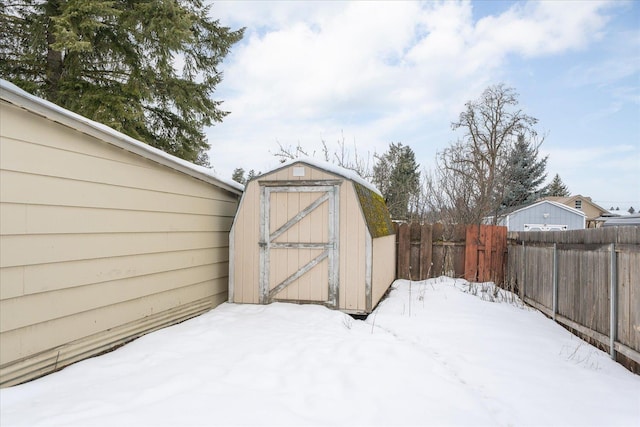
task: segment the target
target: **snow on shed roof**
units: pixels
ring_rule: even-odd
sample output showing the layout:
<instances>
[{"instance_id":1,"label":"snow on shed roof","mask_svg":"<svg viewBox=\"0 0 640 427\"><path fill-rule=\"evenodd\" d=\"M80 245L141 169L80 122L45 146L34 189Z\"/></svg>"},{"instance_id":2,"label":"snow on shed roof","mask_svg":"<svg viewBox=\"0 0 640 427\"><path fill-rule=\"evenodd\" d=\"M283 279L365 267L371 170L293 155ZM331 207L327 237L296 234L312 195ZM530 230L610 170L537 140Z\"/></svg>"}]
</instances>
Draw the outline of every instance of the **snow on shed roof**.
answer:
<instances>
[{"instance_id":1,"label":"snow on shed roof","mask_svg":"<svg viewBox=\"0 0 640 427\"><path fill-rule=\"evenodd\" d=\"M31 94L4 79L0 79L0 99L46 118L107 142L118 147L146 158L224 189L238 195L242 194L244 186L232 180L219 177L211 170L205 167L197 165L169 154L117 131L105 125L92 120Z\"/></svg>"},{"instance_id":2,"label":"snow on shed roof","mask_svg":"<svg viewBox=\"0 0 640 427\"><path fill-rule=\"evenodd\" d=\"M303 163L326 171L338 175L355 182L382 196L381 192L371 183L364 179L356 172L352 170L344 168L328 162L309 157L299 157L301 158L291 159L280 164L276 167L262 173L260 176L262 176L292 165L298 163Z\"/></svg>"}]
</instances>

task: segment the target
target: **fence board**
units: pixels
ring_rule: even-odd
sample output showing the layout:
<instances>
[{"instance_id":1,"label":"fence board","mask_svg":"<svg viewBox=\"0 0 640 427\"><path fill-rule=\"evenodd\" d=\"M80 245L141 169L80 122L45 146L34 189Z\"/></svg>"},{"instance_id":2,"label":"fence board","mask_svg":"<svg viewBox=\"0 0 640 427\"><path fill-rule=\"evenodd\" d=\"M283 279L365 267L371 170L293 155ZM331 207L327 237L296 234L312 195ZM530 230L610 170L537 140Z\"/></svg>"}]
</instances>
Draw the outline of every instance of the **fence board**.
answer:
<instances>
[{"instance_id":1,"label":"fence board","mask_svg":"<svg viewBox=\"0 0 640 427\"><path fill-rule=\"evenodd\" d=\"M466 232L465 267L465 279L472 282L477 281L478 277L479 264L478 261L478 255L480 250L479 246L480 236L479 237L480 229L480 225L468 225Z\"/></svg>"},{"instance_id":2,"label":"fence board","mask_svg":"<svg viewBox=\"0 0 640 427\"><path fill-rule=\"evenodd\" d=\"M631 262L632 254L628 253L619 253L617 262L618 268L617 286L618 304L618 316L619 320L617 326L617 337L620 342L631 347L634 347L631 341L632 336L630 327L631 321L630 305L631 301L630 283L631 267ZM635 306L640 306L640 304Z\"/></svg>"},{"instance_id":3,"label":"fence board","mask_svg":"<svg viewBox=\"0 0 640 427\"><path fill-rule=\"evenodd\" d=\"M611 302L611 243L615 244L616 263L614 263L617 293L616 303L617 319L614 349L630 359L621 359L633 370L640 370L640 280L640 227L614 227L603 229L595 229L555 232L508 233L507 286L518 287L523 299L552 316L553 296L553 243L557 245L557 269L558 287L556 320L598 342L604 347L610 347L611 322L610 318Z\"/></svg>"},{"instance_id":4,"label":"fence board","mask_svg":"<svg viewBox=\"0 0 640 427\"><path fill-rule=\"evenodd\" d=\"M410 253L410 230L408 224L399 224L397 232L398 245L397 256L397 276L401 278L409 279Z\"/></svg>"},{"instance_id":5,"label":"fence board","mask_svg":"<svg viewBox=\"0 0 640 427\"><path fill-rule=\"evenodd\" d=\"M432 228L430 224L423 224L422 226L420 238L420 253L422 254L420 266L420 281L429 278L430 276L432 264Z\"/></svg>"},{"instance_id":6,"label":"fence board","mask_svg":"<svg viewBox=\"0 0 640 427\"><path fill-rule=\"evenodd\" d=\"M585 267L583 261L583 257L582 253L576 251L572 253L576 261L573 266L573 274L575 279L569 281L572 287L574 297L571 309L571 315L570 319L584 325L583 312L582 306L583 308L582 290L580 285L583 281L582 273Z\"/></svg>"},{"instance_id":7,"label":"fence board","mask_svg":"<svg viewBox=\"0 0 640 427\"><path fill-rule=\"evenodd\" d=\"M501 227L494 230L494 235L492 251L492 263L491 268L492 274L491 281L499 284L504 283L505 277L504 269L506 262L505 260L507 252L507 227Z\"/></svg>"},{"instance_id":8,"label":"fence board","mask_svg":"<svg viewBox=\"0 0 640 427\"><path fill-rule=\"evenodd\" d=\"M471 276L472 281L484 281L483 279L485 275L485 252L487 236L486 230L483 226L478 226L474 237L478 240L475 242L475 246L473 256L474 257L473 262L476 266L474 269L476 273L472 278Z\"/></svg>"},{"instance_id":9,"label":"fence board","mask_svg":"<svg viewBox=\"0 0 640 427\"><path fill-rule=\"evenodd\" d=\"M454 226L452 240L455 244L449 247L449 255L447 267L453 274L454 277L464 277L465 269L465 248L466 230L467 226L462 224Z\"/></svg>"},{"instance_id":10,"label":"fence board","mask_svg":"<svg viewBox=\"0 0 640 427\"><path fill-rule=\"evenodd\" d=\"M419 276L420 254L420 238L421 228L420 224L416 223L409 223L410 254L409 273L409 278L412 280L419 280Z\"/></svg>"},{"instance_id":11,"label":"fence board","mask_svg":"<svg viewBox=\"0 0 640 427\"><path fill-rule=\"evenodd\" d=\"M634 253L632 262L630 264L630 283L634 285L630 288L629 308L628 308L630 315L630 338L627 345L637 351L640 351L640 286L637 285L640 283L640 253Z\"/></svg>"},{"instance_id":12,"label":"fence board","mask_svg":"<svg viewBox=\"0 0 640 427\"><path fill-rule=\"evenodd\" d=\"M404 279L421 280L442 275L448 275L454 277L467 277L471 281L488 281L492 280L497 283L502 283L504 276L504 268L506 253L506 228L490 226L472 226L458 225L450 227L446 227L441 224L395 224L397 242L397 277ZM473 274L471 278L467 273L467 269L472 268L477 272L479 263L483 265L483 275ZM469 242L475 244L474 249L469 249ZM467 252L476 256L467 257ZM471 263L466 262L467 258L472 259ZM476 237L467 239L467 235Z\"/></svg>"},{"instance_id":13,"label":"fence board","mask_svg":"<svg viewBox=\"0 0 640 427\"><path fill-rule=\"evenodd\" d=\"M503 266L505 262L506 250L506 227L482 225L467 225L465 232L464 276L469 281L477 281L481 282L492 281L500 284L504 283L504 279Z\"/></svg>"},{"instance_id":14,"label":"fence board","mask_svg":"<svg viewBox=\"0 0 640 427\"><path fill-rule=\"evenodd\" d=\"M491 263L493 230L488 228L490 226L484 226L480 225L480 240L479 245L482 250L478 254L478 259L479 263L478 270L479 273L478 277L479 281L484 282L490 280L491 273L490 269Z\"/></svg>"}]
</instances>

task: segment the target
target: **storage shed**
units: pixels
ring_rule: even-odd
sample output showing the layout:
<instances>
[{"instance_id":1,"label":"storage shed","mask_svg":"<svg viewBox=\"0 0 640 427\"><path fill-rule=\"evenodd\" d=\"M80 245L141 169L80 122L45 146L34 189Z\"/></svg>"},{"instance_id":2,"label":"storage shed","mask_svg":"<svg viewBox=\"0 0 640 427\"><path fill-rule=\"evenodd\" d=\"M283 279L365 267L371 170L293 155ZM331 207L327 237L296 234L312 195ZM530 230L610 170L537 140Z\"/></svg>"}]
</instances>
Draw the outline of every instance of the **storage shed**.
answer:
<instances>
[{"instance_id":1,"label":"storage shed","mask_svg":"<svg viewBox=\"0 0 640 427\"><path fill-rule=\"evenodd\" d=\"M543 200L514 210L503 215L498 224L507 227L509 231L558 231L580 229L584 229L586 224L586 217L584 212L556 202L547 200Z\"/></svg>"},{"instance_id":2,"label":"storage shed","mask_svg":"<svg viewBox=\"0 0 640 427\"><path fill-rule=\"evenodd\" d=\"M156 329L176 323L204 312L228 299L228 247L229 233L243 189L240 184L218 178L207 169L176 158L116 131L29 94L0 79L0 386L10 386L53 371L78 360L98 354Z\"/></svg>"},{"instance_id":3,"label":"storage shed","mask_svg":"<svg viewBox=\"0 0 640 427\"><path fill-rule=\"evenodd\" d=\"M388 210L382 197L375 188L352 171L312 159L304 159L289 162L248 182L231 231L230 302L241 303L267 304L274 301L321 304L353 314L370 313L380 300L395 278L395 236Z\"/></svg>"}]
</instances>

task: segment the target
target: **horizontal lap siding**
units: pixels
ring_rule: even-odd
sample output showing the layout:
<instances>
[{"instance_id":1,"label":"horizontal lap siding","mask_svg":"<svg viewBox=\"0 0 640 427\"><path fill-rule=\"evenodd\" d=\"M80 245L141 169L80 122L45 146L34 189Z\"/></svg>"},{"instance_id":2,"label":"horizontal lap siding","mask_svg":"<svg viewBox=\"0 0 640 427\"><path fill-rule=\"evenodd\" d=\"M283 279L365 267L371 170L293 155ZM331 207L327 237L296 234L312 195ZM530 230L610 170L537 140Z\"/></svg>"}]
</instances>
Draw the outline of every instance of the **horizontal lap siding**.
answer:
<instances>
[{"instance_id":1,"label":"horizontal lap siding","mask_svg":"<svg viewBox=\"0 0 640 427\"><path fill-rule=\"evenodd\" d=\"M395 263L396 257L395 250L396 252L395 235L391 235L373 239L372 290L372 310L384 295L392 283L395 279L396 264Z\"/></svg>"},{"instance_id":2,"label":"horizontal lap siding","mask_svg":"<svg viewBox=\"0 0 640 427\"><path fill-rule=\"evenodd\" d=\"M233 227L233 243L230 256L233 257L233 267L234 271L232 284L233 292L231 302L240 303L259 303L259 243L260 239L259 232L259 218L260 214L259 201L259 189L256 181L251 181L246 188Z\"/></svg>"},{"instance_id":3,"label":"horizontal lap siding","mask_svg":"<svg viewBox=\"0 0 640 427\"><path fill-rule=\"evenodd\" d=\"M238 201L236 196L224 190L24 110L2 103L2 137L0 151L0 373L5 385L17 376L14 367L20 365L22 380L31 375L28 359L46 360L48 352L70 348L66 361L74 361L82 346L84 357L112 342L117 342L194 315L227 299L229 232ZM57 357L59 366L65 364L64 350Z\"/></svg>"}]
</instances>

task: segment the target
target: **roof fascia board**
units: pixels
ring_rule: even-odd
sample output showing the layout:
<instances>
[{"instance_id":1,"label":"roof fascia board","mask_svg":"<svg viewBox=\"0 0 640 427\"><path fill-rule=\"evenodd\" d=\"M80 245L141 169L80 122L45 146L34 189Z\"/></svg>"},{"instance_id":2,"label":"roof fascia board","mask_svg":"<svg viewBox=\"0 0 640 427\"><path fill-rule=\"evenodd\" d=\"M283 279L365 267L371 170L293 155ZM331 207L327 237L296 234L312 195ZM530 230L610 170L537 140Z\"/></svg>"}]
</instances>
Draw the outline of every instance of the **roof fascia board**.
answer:
<instances>
[{"instance_id":1,"label":"roof fascia board","mask_svg":"<svg viewBox=\"0 0 640 427\"><path fill-rule=\"evenodd\" d=\"M585 213L579 210L572 208L561 203L556 202L548 200L542 200L544 201L537 202L519 209L510 213L509 212L509 216L514 214L534 207L546 203L564 209L575 214L581 215L582 217L586 217Z\"/></svg>"}]
</instances>

